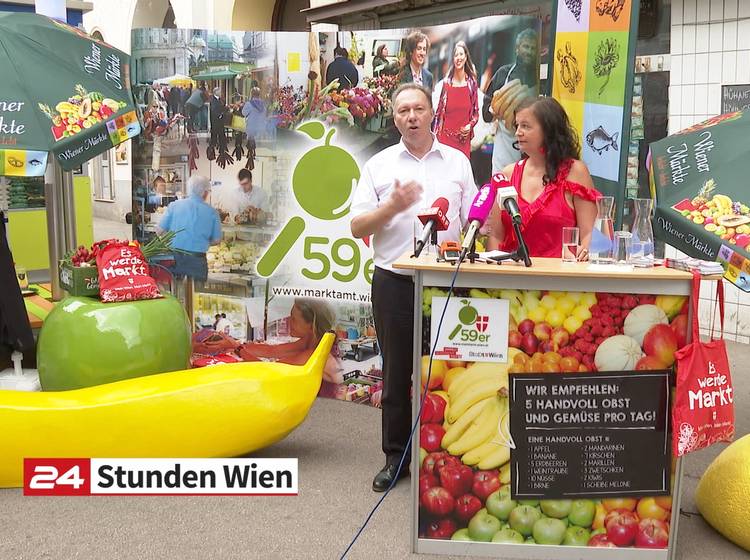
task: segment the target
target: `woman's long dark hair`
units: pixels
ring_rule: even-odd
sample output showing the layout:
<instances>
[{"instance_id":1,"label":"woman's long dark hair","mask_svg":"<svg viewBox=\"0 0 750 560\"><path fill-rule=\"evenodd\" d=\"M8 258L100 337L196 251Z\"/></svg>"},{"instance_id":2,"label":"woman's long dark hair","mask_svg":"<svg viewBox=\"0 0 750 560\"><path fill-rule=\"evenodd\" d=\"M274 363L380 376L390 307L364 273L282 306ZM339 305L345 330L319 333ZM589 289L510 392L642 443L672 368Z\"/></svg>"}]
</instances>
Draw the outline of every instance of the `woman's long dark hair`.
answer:
<instances>
[{"instance_id":1,"label":"woman's long dark hair","mask_svg":"<svg viewBox=\"0 0 750 560\"><path fill-rule=\"evenodd\" d=\"M580 144L577 133L572 126L565 110L557 100L551 97L529 97L521 100L513 115L517 115L519 111L530 108L539 122L543 131L545 159L546 165L543 180L544 186L555 179L562 163L569 159L580 159Z\"/></svg>"}]
</instances>

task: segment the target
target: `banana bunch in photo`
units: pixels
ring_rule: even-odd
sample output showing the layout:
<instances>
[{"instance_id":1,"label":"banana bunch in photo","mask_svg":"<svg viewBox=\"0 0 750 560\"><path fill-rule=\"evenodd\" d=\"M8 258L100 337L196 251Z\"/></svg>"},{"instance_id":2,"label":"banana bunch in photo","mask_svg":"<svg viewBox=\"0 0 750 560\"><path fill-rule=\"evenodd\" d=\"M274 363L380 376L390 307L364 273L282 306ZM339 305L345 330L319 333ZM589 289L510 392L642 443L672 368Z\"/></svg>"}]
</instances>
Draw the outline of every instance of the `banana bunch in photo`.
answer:
<instances>
[{"instance_id":1,"label":"banana bunch in photo","mask_svg":"<svg viewBox=\"0 0 750 560\"><path fill-rule=\"evenodd\" d=\"M506 129L512 132L514 129L514 114L517 107L523 99L534 95L534 90L525 85L517 78L508 82L502 87L494 92L490 105L495 120L502 122Z\"/></svg>"},{"instance_id":2,"label":"banana bunch in photo","mask_svg":"<svg viewBox=\"0 0 750 560\"><path fill-rule=\"evenodd\" d=\"M451 403L446 415L445 434L440 445L453 456L461 456L464 463L484 470L497 468L508 462L510 458L509 406L507 394L508 388L507 364L487 363L475 363L453 381L448 392Z\"/></svg>"}]
</instances>

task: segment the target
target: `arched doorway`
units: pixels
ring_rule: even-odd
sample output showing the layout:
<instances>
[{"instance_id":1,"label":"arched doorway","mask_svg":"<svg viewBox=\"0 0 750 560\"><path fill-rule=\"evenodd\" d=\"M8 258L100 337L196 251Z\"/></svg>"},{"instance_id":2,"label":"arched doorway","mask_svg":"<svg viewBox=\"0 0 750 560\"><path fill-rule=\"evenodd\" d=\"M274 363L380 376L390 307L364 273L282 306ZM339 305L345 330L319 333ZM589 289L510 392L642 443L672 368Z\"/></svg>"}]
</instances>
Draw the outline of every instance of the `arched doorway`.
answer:
<instances>
[{"instance_id":1,"label":"arched doorway","mask_svg":"<svg viewBox=\"0 0 750 560\"><path fill-rule=\"evenodd\" d=\"M277 31L310 31L310 26L301 10L311 7L309 0L276 0L273 15L272 30Z\"/></svg>"},{"instance_id":2,"label":"arched doorway","mask_svg":"<svg viewBox=\"0 0 750 560\"><path fill-rule=\"evenodd\" d=\"M174 28L174 12L169 0L138 0L134 10L131 29L144 28L152 27L153 28L160 28L165 27L167 23L171 23L170 27Z\"/></svg>"},{"instance_id":3,"label":"arched doorway","mask_svg":"<svg viewBox=\"0 0 750 560\"><path fill-rule=\"evenodd\" d=\"M272 30L272 22L276 0L235 0L232 15L232 29L243 31L261 31Z\"/></svg>"}]
</instances>

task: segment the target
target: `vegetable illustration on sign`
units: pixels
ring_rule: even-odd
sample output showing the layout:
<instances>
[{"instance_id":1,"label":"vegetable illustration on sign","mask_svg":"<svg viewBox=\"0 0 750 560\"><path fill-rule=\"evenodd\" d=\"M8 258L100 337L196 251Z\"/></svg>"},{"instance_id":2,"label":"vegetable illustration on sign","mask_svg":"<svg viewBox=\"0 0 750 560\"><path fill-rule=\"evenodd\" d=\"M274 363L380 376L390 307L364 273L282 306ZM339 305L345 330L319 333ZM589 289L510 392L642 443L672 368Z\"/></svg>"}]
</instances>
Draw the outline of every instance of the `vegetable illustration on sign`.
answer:
<instances>
[{"instance_id":1,"label":"vegetable illustration on sign","mask_svg":"<svg viewBox=\"0 0 750 560\"><path fill-rule=\"evenodd\" d=\"M578 85L582 79L582 75L578 65L578 61L572 50L572 44L568 41L565 45L565 50L557 49L556 57L560 64L560 79L562 84L571 94L575 93Z\"/></svg>"},{"instance_id":2,"label":"vegetable illustration on sign","mask_svg":"<svg viewBox=\"0 0 750 560\"><path fill-rule=\"evenodd\" d=\"M616 39L612 38L606 38L597 45L594 66L594 74L598 77L604 77L605 79L598 92L598 95L601 96L610 80L611 75L619 61L619 45Z\"/></svg>"}]
</instances>

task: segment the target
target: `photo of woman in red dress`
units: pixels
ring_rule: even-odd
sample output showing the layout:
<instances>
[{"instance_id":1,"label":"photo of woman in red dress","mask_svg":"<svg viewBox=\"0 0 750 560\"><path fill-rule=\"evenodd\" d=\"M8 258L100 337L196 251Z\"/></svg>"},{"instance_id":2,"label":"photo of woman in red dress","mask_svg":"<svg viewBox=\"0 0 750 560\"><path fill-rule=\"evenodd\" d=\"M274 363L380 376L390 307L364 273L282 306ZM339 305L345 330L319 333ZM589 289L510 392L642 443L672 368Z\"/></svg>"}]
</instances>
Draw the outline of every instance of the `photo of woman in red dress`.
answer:
<instances>
[{"instance_id":1,"label":"photo of woman in red dress","mask_svg":"<svg viewBox=\"0 0 750 560\"><path fill-rule=\"evenodd\" d=\"M433 129L439 142L455 148L461 151L469 158L474 127L478 121L479 115L479 91L476 70L465 42L460 41L455 44L453 52L453 62L447 76L437 84L433 93L433 104L437 105Z\"/></svg>"}]
</instances>

